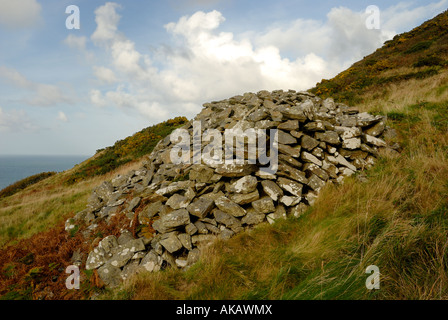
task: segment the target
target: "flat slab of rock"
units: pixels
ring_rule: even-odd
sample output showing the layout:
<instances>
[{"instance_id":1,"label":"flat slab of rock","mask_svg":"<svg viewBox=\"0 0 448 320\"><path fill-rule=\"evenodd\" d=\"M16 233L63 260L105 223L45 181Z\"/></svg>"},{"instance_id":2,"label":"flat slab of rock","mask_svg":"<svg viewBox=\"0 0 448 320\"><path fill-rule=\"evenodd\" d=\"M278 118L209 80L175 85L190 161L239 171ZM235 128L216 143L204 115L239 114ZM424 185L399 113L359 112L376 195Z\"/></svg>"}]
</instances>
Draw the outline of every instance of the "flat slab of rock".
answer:
<instances>
[{"instance_id":1,"label":"flat slab of rock","mask_svg":"<svg viewBox=\"0 0 448 320\"><path fill-rule=\"evenodd\" d=\"M214 201L211 199L206 198L202 197L195 201L189 205L188 205L187 209L190 214L197 217L201 219L206 217L211 211L214 207Z\"/></svg>"},{"instance_id":2,"label":"flat slab of rock","mask_svg":"<svg viewBox=\"0 0 448 320\"><path fill-rule=\"evenodd\" d=\"M270 196L273 201L278 201L278 200L282 195L283 197L283 190L274 182L269 180L265 180L261 182L264 192L269 196Z\"/></svg>"},{"instance_id":3,"label":"flat slab of rock","mask_svg":"<svg viewBox=\"0 0 448 320\"><path fill-rule=\"evenodd\" d=\"M177 227L188 225L190 222L190 217L189 212L185 209L180 209L167 214L162 217L154 222L152 226L156 230L161 233L164 233L175 230Z\"/></svg>"},{"instance_id":4,"label":"flat slab of rock","mask_svg":"<svg viewBox=\"0 0 448 320\"><path fill-rule=\"evenodd\" d=\"M219 198L215 200L215 205L221 210L225 212L230 214L235 217L241 217L245 215L246 215L246 211L240 206L226 197L219 197Z\"/></svg>"},{"instance_id":5,"label":"flat slab of rock","mask_svg":"<svg viewBox=\"0 0 448 320\"><path fill-rule=\"evenodd\" d=\"M257 171L258 169L256 165L250 164L219 164L214 172L225 177L243 177L247 175L249 175Z\"/></svg>"},{"instance_id":6,"label":"flat slab of rock","mask_svg":"<svg viewBox=\"0 0 448 320\"><path fill-rule=\"evenodd\" d=\"M230 192L235 193L241 193L246 194L255 191L258 183L258 181L256 177L248 175L236 181L230 185Z\"/></svg>"}]
</instances>

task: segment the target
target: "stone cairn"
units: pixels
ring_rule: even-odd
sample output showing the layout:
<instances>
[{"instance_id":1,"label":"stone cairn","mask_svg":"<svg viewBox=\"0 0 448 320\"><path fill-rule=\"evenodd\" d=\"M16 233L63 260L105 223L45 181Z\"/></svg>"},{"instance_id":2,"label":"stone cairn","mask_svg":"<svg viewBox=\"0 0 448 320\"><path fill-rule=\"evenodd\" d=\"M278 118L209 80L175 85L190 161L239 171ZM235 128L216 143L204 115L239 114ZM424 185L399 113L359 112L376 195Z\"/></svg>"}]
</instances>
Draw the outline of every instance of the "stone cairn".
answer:
<instances>
[{"instance_id":1,"label":"stone cairn","mask_svg":"<svg viewBox=\"0 0 448 320\"><path fill-rule=\"evenodd\" d=\"M355 108L338 103L330 98L324 100L308 92L284 91L278 90L273 92L263 91L236 96L226 100L204 104L201 112L183 128L193 136L193 121L200 121L203 130L215 129L221 132L230 128L278 129L278 170L274 175L261 172L259 164L219 164L213 167L205 164L173 164L169 154L174 145L169 136L161 140L139 169L105 182L94 190L85 209L66 222L67 232L83 224L88 226L83 232L86 238L93 233L101 220L108 222L114 215L125 215L140 225L152 227L153 233L137 233L135 238L128 228L121 231L119 238L113 235L105 236L89 254L85 262L86 269L95 270L107 286L114 287L133 274L143 271L155 272L166 267L187 268L198 260L201 248L218 238L227 239L244 230L264 222L272 223L279 218L290 216L299 217L316 199L321 188L327 183L342 183L344 177L374 165L376 157L383 152L397 153L398 146L388 146L384 139L395 134L393 129L386 126L384 117L361 113ZM82 266L82 258L74 254L73 263Z\"/></svg>"}]
</instances>

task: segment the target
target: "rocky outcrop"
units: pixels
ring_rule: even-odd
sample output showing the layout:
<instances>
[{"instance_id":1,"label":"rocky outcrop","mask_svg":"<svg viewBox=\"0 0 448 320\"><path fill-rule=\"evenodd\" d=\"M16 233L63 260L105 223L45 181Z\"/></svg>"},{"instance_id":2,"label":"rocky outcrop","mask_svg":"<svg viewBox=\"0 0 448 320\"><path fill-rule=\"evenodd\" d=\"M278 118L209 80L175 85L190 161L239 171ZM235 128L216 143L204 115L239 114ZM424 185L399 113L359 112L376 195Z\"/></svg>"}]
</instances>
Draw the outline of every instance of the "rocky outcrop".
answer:
<instances>
[{"instance_id":1,"label":"rocky outcrop","mask_svg":"<svg viewBox=\"0 0 448 320\"><path fill-rule=\"evenodd\" d=\"M344 178L374 165L376 156L383 151L397 153L382 138L383 134L391 132L382 116L374 116L335 102L331 99L323 100L307 92L289 91L248 93L218 102L206 103L202 111L188 124L182 128L192 139L185 145L190 148L182 163L173 163L172 150L178 144L168 136L160 141L141 168L105 182L93 191L85 210L66 222L66 231L70 230L81 224L89 225L84 231L86 238L93 232L100 221L110 221L113 216L123 215L153 232L137 232L135 236L125 229L118 238L107 234L89 254L85 265L86 269L97 269L99 276L108 286L115 286L136 272L147 271L153 272L169 266L179 268L189 267L197 261L201 248L216 239L227 239L246 229L265 222L272 223L278 219L290 216L299 217L314 203L322 187L329 183L342 183ZM257 137L265 140L257 145L254 154L249 153L249 146L244 151L244 163L225 163L211 164L204 161L199 161L194 147L199 145L201 151L207 150L210 139L195 140L194 123L200 124L202 132L212 129L224 135L225 129L258 130L277 129L278 155L278 165L273 173L262 170L266 164L259 161L261 155L266 154L266 146L276 146L275 136L267 134ZM259 160L251 162L252 157Z\"/></svg>"}]
</instances>

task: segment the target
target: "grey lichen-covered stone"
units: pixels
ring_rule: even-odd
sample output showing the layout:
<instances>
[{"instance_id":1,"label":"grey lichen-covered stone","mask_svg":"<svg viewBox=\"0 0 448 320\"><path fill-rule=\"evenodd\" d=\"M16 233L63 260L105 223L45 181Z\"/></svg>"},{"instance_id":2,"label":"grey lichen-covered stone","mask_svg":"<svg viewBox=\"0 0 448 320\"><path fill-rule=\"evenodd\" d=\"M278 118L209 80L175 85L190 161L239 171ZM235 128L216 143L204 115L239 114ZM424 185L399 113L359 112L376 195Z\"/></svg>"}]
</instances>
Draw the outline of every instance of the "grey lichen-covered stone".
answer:
<instances>
[{"instance_id":1,"label":"grey lichen-covered stone","mask_svg":"<svg viewBox=\"0 0 448 320\"><path fill-rule=\"evenodd\" d=\"M205 198L203 197L198 199L192 203L188 205L187 209L190 214L194 216L198 217L201 219L206 217L211 211L214 207L214 201L211 199Z\"/></svg>"},{"instance_id":2,"label":"grey lichen-covered stone","mask_svg":"<svg viewBox=\"0 0 448 320\"><path fill-rule=\"evenodd\" d=\"M141 202L141 198L140 197L136 197L134 198L130 201L128 205L127 210L130 212L134 211L135 208L138 207Z\"/></svg>"},{"instance_id":3,"label":"grey lichen-covered stone","mask_svg":"<svg viewBox=\"0 0 448 320\"><path fill-rule=\"evenodd\" d=\"M301 153L301 146L297 145L299 146L290 147L292 146L282 144L278 144L278 151L281 153L283 153L291 156L296 158L300 157Z\"/></svg>"},{"instance_id":4,"label":"grey lichen-covered stone","mask_svg":"<svg viewBox=\"0 0 448 320\"><path fill-rule=\"evenodd\" d=\"M187 249L187 250L191 250L193 249L191 240L191 236L189 234L183 233L177 236L181 243L182 243L183 247Z\"/></svg>"},{"instance_id":5,"label":"grey lichen-covered stone","mask_svg":"<svg viewBox=\"0 0 448 320\"><path fill-rule=\"evenodd\" d=\"M176 234L172 233L169 237L160 241L161 244L168 252L173 253L179 250L183 247L182 243L179 239Z\"/></svg>"},{"instance_id":6,"label":"grey lichen-covered stone","mask_svg":"<svg viewBox=\"0 0 448 320\"><path fill-rule=\"evenodd\" d=\"M196 235L192 236L192 241L193 245L200 246L206 245L209 244L217 238L217 236L216 235L208 234L199 234L201 235Z\"/></svg>"},{"instance_id":7,"label":"grey lichen-covered stone","mask_svg":"<svg viewBox=\"0 0 448 320\"><path fill-rule=\"evenodd\" d=\"M367 134L376 137L382 134L385 130L386 126L384 121L380 121L364 131Z\"/></svg>"},{"instance_id":8,"label":"grey lichen-covered stone","mask_svg":"<svg viewBox=\"0 0 448 320\"><path fill-rule=\"evenodd\" d=\"M324 132L317 132L316 135L316 139L328 143L332 145L339 145L340 143L340 139L338 133L337 133L334 131L328 131Z\"/></svg>"},{"instance_id":9,"label":"grey lichen-covered stone","mask_svg":"<svg viewBox=\"0 0 448 320\"><path fill-rule=\"evenodd\" d=\"M108 261L112 266L120 268L124 266L134 255L137 252L145 250L145 245L141 239L137 239L126 242L124 245L120 245L112 250L114 254Z\"/></svg>"},{"instance_id":10,"label":"grey lichen-covered stone","mask_svg":"<svg viewBox=\"0 0 448 320\"><path fill-rule=\"evenodd\" d=\"M364 143L372 145L378 147L386 147L387 145L385 141L381 139L367 134L363 134L362 137Z\"/></svg>"},{"instance_id":11,"label":"grey lichen-covered stone","mask_svg":"<svg viewBox=\"0 0 448 320\"><path fill-rule=\"evenodd\" d=\"M281 130L279 130L277 131L278 135L278 143L281 144L287 145L296 144L298 140L288 133L285 132Z\"/></svg>"},{"instance_id":12,"label":"grey lichen-covered stone","mask_svg":"<svg viewBox=\"0 0 448 320\"><path fill-rule=\"evenodd\" d=\"M324 162L322 168L317 166L317 165L310 163L308 163L304 165L303 170L306 172L315 174L317 176L321 179L325 181L326 181L331 178L330 177L327 171L324 170L325 165Z\"/></svg>"},{"instance_id":13,"label":"grey lichen-covered stone","mask_svg":"<svg viewBox=\"0 0 448 320\"><path fill-rule=\"evenodd\" d=\"M313 155L309 153L304 151L305 152L302 152L301 158L304 162L308 162L313 163L319 166L322 166L322 161L318 159L318 158Z\"/></svg>"},{"instance_id":14,"label":"grey lichen-covered stone","mask_svg":"<svg viewBox=\"0 0 448 320\"><path fill-rule=\"evenodd\" d=\"M310 206L308 206L304 203L302 202L297 205L291 208L290 212L290 216L291 215L295 217L298 218L304 214L308 208Z\"/></svg>"},{"instance_id":15,"label":"grey lichen-covered stone","mask_svg":"<svg viewBox=\"0 0 448 320\"><path fill-rule=\"evenodd\" d=\"M134 240L135 239L131 232L130 231L125 229L125 230L122 231L120 236L118 237L117 241L119 245L124 245L130 241Z\"/></svg>"},{"instance_id":16,"label":"grey lichen-covered stone","mask_svg":"<svg viewBox=\"0 0 448 320\"><path fill-rule=\"evenodd\" d=\"M143 209L139 214L139 220L140 224L143 224L158 214L161 210L162 206L163 206L162 201L157 201L150 204Z\"/></svg>"},{"instance_id":17,"label":"grey lichen-covered stone","mask_svg":"<svg viewBox=\"0 0 448 320\"><path fill-rule=\"evenodd\" d=\"M234 216L235 217L241 217L245 215L246 211L240 206L226 197L221 197L215 200L215 205L221 210Z\"/></svg>"},{"instance_id":18,"label":"grey lichen-covered stone","mask_svg":"<svg viewBox=\"0 0 448 320\"><path fill-rule=\"evenodd\" d=\"M317 176L318 175L312 174L312 176L310 177L307 185L312 189L316 191L320 190L320 188L321 188L325 185L325 181L324 181Z\"/></svg>"},{"instance_id":19,"label":"grey lichen-covered stone","mask_svg":"<svg viewBox=\"0 0 448 320\"><path fill-rule=\"evenodd\" d=\"M174 211L165 215L159 219L154 222L152 226L156 230L161 233L165 233L174 230L179 227L188 225L190 222L190 215L186 209L180 209L175 211Z\"/></svg>"},{"instance_id":20,"label":"grey lichen-covered stone","mask_svg":"<svg viewBox=\"0 0 448 320\"><path fill-rule=\"evenodd\" d=\"M245 194L234 194L230 195L230 200L234 202L239 205L242 205L251 203L254 201L258 200L260 196L258 190L253 191L253 192Z\"/></svg>"},{"instance_id":21,"label":"grey lichen-covered stone","mask_svg":"<svg viewBox=\"0 0 448 320\"><path fill-rule=\"evenodd\" d=\"M207 234L209 233L207 228L203 222L201 221L196 221L195 223L194 221L194 226L197 228L197 232L200 234Z\"/></svg>"},{"instance_id":22,"label":"grey lichen-covered stone","mask_svg":"<svg viewBox=\"0 0 448 320\"><path fill-rule=\"evenodd\" d=\"M348 149L351 150L359 149L361 146L361 140L359 137L355 137L357 138L344 139L342 143L342 148Z\"/></svg>"},{"instance_id":23,"label":"grey lichen-covered stone","mask_svg":"<svg viewBox=\"0 0 448 320\"><path fill-rule=\"evenodd\" d=\"M361 128L353 127L335 126L335 132L336 132L340 135L343 140L354 138L361 136L362 132Z\"/></svg>"},{"instance_id":24,"label":"grey lichen-covered stone","mask_svg":"<svg viewBox=\"0 0 448 320\"><path fill-rule=\"evenodd\" d=\"M105 264L112 256L112 250L119 246L116 236L110 235L101 240L96 248L89 253L86 263L86 269L88 270L95 269Z\"/></svg>"},{"instance_id":25,"label":"grey lichen-covered stone","mask_svg":"<svg viewBox=\"0 0 448 320\"><path fill-rule=\"evenodd\" d=\"M342 165L354 171L356 170L356 167L347 161L343 156L339 155L335 157L331 156L327 156L328 161L329 161L334 164L337 164Z\"/></svg>"},{"instance_id":26,"label":"grey lichen-covered stone","mask_svg":"<svg viewBox=\"0 0 448 320\"><path fill-rule=\"evenodd\" d=\"M290 131L297 130L299 129L299 121L297 120L288 120L281 123L277 126L278 129Z\"/></svg>"},{"instance_id":27,"label":"grey lichen-covered stone","mask_svg":"<svg viewBox=\"0 0 448 320\"><path fill-rule=\"evenodd\" d=\"M242 222L243 224L252 225L256 225L261 223L265 220L266 216L265 214L257 212L249 212L244 218L243 216Z\"/></svg>"},{"instance_id":28,"label":"grey lichen-covered stone","mask_svg":"<svg viewBox=\"0 0 448 320\"><path fill-rule=\"evenodd\" d=\"M308 135L303 135L301 139L301 147L306 150L310 151L319 145L319 141L313 138Z\"/></svg>"},{"instance_id":29,"label":"grey lichen-covered stone","mask_svg":"<svg viewBox=\"0 0 448 320\"><path fill-rule=\"evenodd\" d=\"M283 190L274 182L269 180L265 180L261 182L264 192L274 201L278 201L278 200L282 195L283 197Z\"/></svg>"},{"instance_id":30,"label":"grey lichen-covered stone","mask_svg":"<svg viewBox=\"0 0 448 320\"><path fill-rule=\"evenodd\" d=\"M212 177L214 174L214 170L206 165L202 164L196 164L198 165L193 165L189 173L189 179L199 182L205 183L209 182Z\"/></svg>"},{"instance_id":31,"label":"grey lichen-covered stone","mask_svg":"<svg viewBox=\"0 0 448 320\"><path fill-rule=\"evenodd\" d=\"M197 248L192 249L194 250L189 251L187 258L187 264L190 265L191 265L199 261L200 257L200 250Z\"/></svg>"},{"instance_id":32,"label":"grey lichen-covered stone","mask_svg":"<svg viewBox=\"0 0 448 320\"><path fill-rule=\"evenodd\" d=\"M241 177L252 174L253 173L257 171L257 166L252 164L219 164L215 171L216 173L225 177Z\"/></svg>"},{"instance_id":33,"label":"grey lichen-covered stone","mask_svg":"<svg viewBox=\"0 0 448 320\"><path fill-rule=\"evenodd\" d=\"M176 193L171 196L165 204L176 210L184 208L187 208L191 200L186 197Z\"/></svg>"},{"instance_id":34,"label":"grey lichen-covered stone","mask_svg":"<svg viewBox=\"0 0 448 320\"><path fill-rule=\"evenodd\" d=\"M301 171L290 166L283 164L279 164L278 167L277 175L279 176L286 177L290 178L303 184L306 184L308 181L305 174Z\"/></svg>"},{"instance_id":35,"label":"grey lichen-covered stone","mask_svg":"<svg viewBox=\"0 0 448 320\"><path fill-rule=\"evenodd\" d=\"M155 272L160 270L163 262L163 260L155 251L151 251L141 260L140 265L140 267L149 272Z\"/></svg>"},{"instance_id":36,"label":"grey lichen-covered stone","mask_svg":"<svg viewBox=\"0 0 448 320\"><path fill-rule=\"evenodd\" d=\"M357 116L357 124L355 124L359 127L366 127L376 123L382 120L383 120L383 116L378 115L376 116L370 114L366 112L362 112L364 113L359 113Z\"/></svg>"},{"instance_id":37,"label":"grey lichen-covered stone","mask_svg":"<svg viewBox=\"0 0 448 320\"><path fill-rule=\"evenodd\" d=\"M185 232L191 236L192 235L199 231L198 230L196 226L192 223L189 223L189 224L185 226Z\"/></svg>"},{"instance_id":38,"label":"grey lichen-covered stone","mask_svg":"<svg viewBox=\"0 0 448 320\"><path fill-rule=\"evenodd\" d=\"M275 207L273 201L270 197L264 197L260 199L253 202L252 201L252 206L258 213L267 214L275 211Z\"/></svg>"},{"instance_id":39,"label":"grey lichen-covered stone","mask_svg":"<svg viewBox=\"0 0 448 320\"><path fill-rule=\"evenodd\" d=\"M242 230L242 226L240 220L231 215L220 210L214 210L213 214L217 222L224 225L228 228L235 232L238 232Z\"/></svg>"},{"instance_id":40,"label":"grey lichen-covered stone","mask_svg":"<svg viewBox=\"0 0 448 320\"><path fill-rule=\"evenodd\" d=\"M191 181L178 181L172 183L166 187L159 189L155 192L159 195L163 195L162 196L174 194L176 192L186 189L190 186L191 186Z\"/></svg>"},{"instance_id":41,"label":"grey lichen-covered stone","mask_svg":"<svg viewBox=\"0 0 448 320\"><path fill-rule=\"evenodd\" d=\"M280 203L288 207L294 206L298 204L299 204L302 199L302 197L294 196L289 196L285 195L280 198Z\"/></svg>"},{"instance_id":42,"label":"grey lichen-covered stone","mask_svg":"<svg viewBox=\"0 0 448 320\"><path fill-rule=\"evenodd\" d=\"M253 176L248 175L239 179L230 185L230 192L235 193L241 193L245 194L253 192L256 189L258 182L257 178Z\"/></svg>"},{"instance_id":43,"label":"grey lichen-covered stone","mask_svg":"<svg viewBox=\"0 0 448 320\"><path fill-rule=\"evenodd\" d=\"M282 177L278 178L277 183L280 187L282 189L290 194L299 197L303 196L302 195L303 185L295 181L285 178Z\"/></svg>"},{"instance_id":44,"label":"grey lichen-covered stone","mask_svg":"<svg viewBox=\"0 0 448 320\"><path fill-rule=\"evenodd\" d=\"M122 280L121 275L121 269L110 264L106 264L98 269L98 274L101 279L105 284L106 285L111 288L114 288L120 285Z\"/></svg>"},{"instance_id":45,"label":"grey lichen-covered stone","mask_svg":"<svg viewBox=\"0 0 448 320\"><path fill-rule=\"evenodd\" d=\"M304 128L305 131L309 131L313 132L320 131L325 131L325 125L320 121L314 121L316 122L311 122L305 125Z\"/></svg>"}]
</instances>

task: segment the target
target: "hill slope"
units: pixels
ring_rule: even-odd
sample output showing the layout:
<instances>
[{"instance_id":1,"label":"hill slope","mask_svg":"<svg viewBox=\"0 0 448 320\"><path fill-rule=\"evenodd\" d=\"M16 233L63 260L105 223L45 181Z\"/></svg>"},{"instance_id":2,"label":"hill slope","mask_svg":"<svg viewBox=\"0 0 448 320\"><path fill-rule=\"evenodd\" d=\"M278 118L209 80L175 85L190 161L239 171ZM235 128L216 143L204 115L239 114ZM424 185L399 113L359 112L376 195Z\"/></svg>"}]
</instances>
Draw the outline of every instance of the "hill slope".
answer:
<instances>
[{"instance_id":1,"label":"hill slope","mask_svg":"<svg viewBox=\"0 0 448 320\"><path fill-rule=\"evenodd\" d=\"M218 242L211 246L198 263L186 272L170 269L156 273L139 275L117 290L103 292L102 298L130 299L448 299L447 255L448 251L448 181L448 85L448 73L446 66L448 43L446 36L448 12L444 13L409 32L399 36L333 79L322 82L310 90L324 97L332 95L342 102L354 103L362 111L386 115L390 126L398 130L398 136L393 138L404 147L399 157L384 156L375 167L367 172L367 180L361 183L356 177L348 178L341 187L329 186L324 188L314 206L298 219L293 218L270 225L263 225L250 232L245 232L225 242ZM117 173L106 175L65 186L54 176L1 201L2 205L14 206L4 217L20 215L33 193L38 193L40 188L57 189L51 201L60 204L70 197L62 212L68 214L82 209L92 188ZM44 291L45 281L38 276L50 280L56 271L50 269L51 260L38 260L46 265L26 264L10 253L8 261L1 261L1 276L10 279L20 276L17 286L1 292L7 298L37 297L32 293ZM370 291L365 288L366 268L370 265L377 265L381 273L381 289ZM83 298L94 292L95 275L85 274L88 281L82 293L68 295L60 294L57 298ZM36 218L35 212L26 216L25 220L9 220L9 227L13 228ZM34 237L31 243L37 244L42 237L58 234L56 228ZM64 217L58 217L50 225L55 225ZM2 253L19 251L5 248Z\"/></svg>"},{"instance_id":2,"label":"hill slope","mask_svg":"<svg viewBox=\"0 0 448 320\"><path fill-rule=\"evenodd\" d=\"M309 91L324 97L331 96L339 100L351 104L361 103L366 99L371 99L371 96L364 98L363 94L367 92L375 92L378 97L387 92L386 88L414 79L425 79L444 72L448 66L447 60L448 56L448 12L446 11L410 31L395 36L392 40L388 41L380 48L360 61L355 63L349 68L330 80L324 79ZM441 90L446 87L442 86Z\"/></svg>"}]
</instances>

